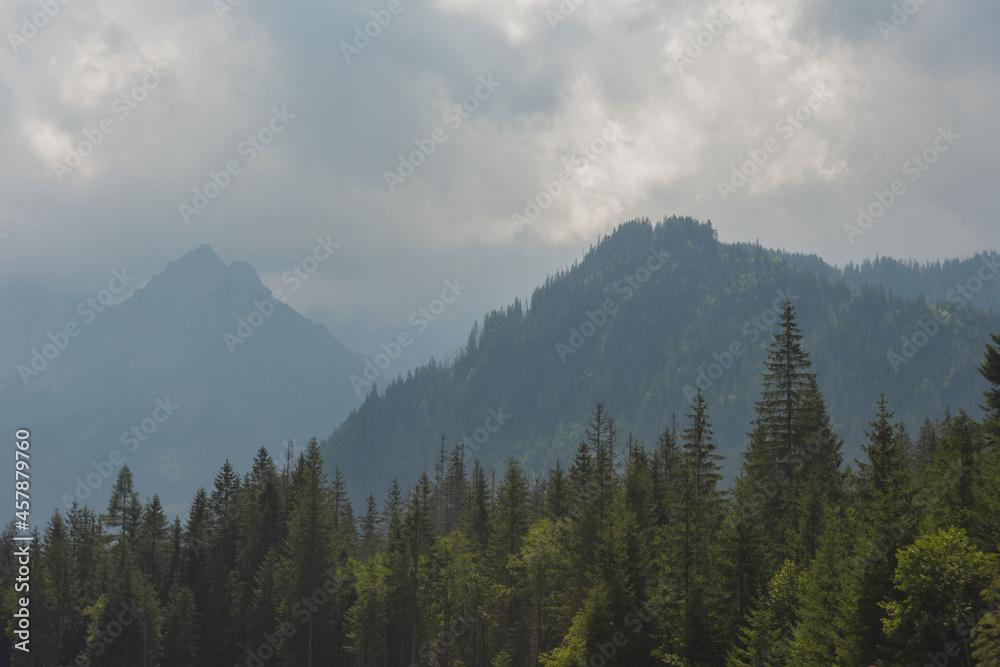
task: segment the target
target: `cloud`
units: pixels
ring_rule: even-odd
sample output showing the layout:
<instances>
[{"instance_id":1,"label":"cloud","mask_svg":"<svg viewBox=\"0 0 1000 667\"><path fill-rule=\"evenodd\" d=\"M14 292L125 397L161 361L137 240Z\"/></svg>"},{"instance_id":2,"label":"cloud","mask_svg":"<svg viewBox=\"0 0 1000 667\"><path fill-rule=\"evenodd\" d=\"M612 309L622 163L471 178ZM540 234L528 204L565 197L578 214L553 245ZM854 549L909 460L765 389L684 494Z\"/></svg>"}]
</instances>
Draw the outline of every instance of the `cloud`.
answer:
<instances>
[{"instance_id":1,"label":"cloud","mask_svg":"<svg viewBox=\"0 0 1000 667\"><path fill-rule=\"evenodd\" d=\"M246 259L265 276L277 276L312 247L315 236L331 234L347 252L295 296L299 306L360 350L393 333L442 281L460 271L476 289L450 314L456 321L433 344L461 344L473 318L529 290L610 228L629 217L686 214L714 221L723 240L748 240L821 255L837 264L878 254L926 259L971 254L995 243L991 180L995 170L999 10L986 1L954 5L927 0L886 38L877 21L892 21L892 1L748 0L657 2L402 0L386 23L390 1L300 2L290 6L245 2L220 17L209 3L190 0L164 5L96 0L66 4L29 42L0 56L0 229L10 235L0 250L0 282L27 273L67 289L101 279L110 267L127 261L143 279L188 250L208 241L227 261ZM842 228L944 126L953 126L963 137L868 233L851 245ZM177 208L235 159L242 170L188 225ZM52 165L106 118L115 129L61 182ZM745 184L723 201L718 186L770 138L780 146ZM277 106L297 117L249 163L239 146L264 129ZM385 177L437 130L447 137L394 192ZM510 222L567 169L570 180L530 224L517 227ZM170 74L123 118L113 108L144 79L150 67ZM455 127L447 113L474 95L482 76L502 83ZM0 14L4 35L38 8L33 2L15 2ZM798 126L781 122L809 103L817 85L831 92ZM621 139L592 150L609 120L621 123ZM362 49L353 41L367 28L371 36ZM342 43L358 49L347 63Z\"/></svg>"}]
</instances>

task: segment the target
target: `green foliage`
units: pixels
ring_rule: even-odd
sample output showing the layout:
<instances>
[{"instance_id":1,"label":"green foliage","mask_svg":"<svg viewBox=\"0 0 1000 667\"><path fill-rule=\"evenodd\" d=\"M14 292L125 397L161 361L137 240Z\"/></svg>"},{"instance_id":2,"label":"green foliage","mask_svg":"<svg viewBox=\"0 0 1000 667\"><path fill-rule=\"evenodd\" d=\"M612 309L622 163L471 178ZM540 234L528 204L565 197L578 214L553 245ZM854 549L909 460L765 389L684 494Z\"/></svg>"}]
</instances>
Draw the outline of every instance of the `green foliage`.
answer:
<instances>
[{"instance_id":1,"label":"green foliage","mask_svg":"<svg viewBox=\"0 0 1000 667\"><path fill-rule=\"evenodd\" d=\"M449 364L433 361L380 387L323 444L325 459L343 469L358 493L385 489L394 476L406 485L438 462L440 439L474 445L473 435L498 411L510 416L476 453L486 468L502 471L508 457L519 459L528 474L542 477L560 459L567 468L592 416L591 405L602 399L622 430L649 444L669 427L671 412L689 404L701 386L729 480L737 474L744 431L760 394L760 364L764 362L784 296L792 300L805 333L798 343L807 352L840 435L850 444L849 456L860 456L869 407L888 389L899 418L915 431L926 415L939 415L947 405L975 407L987 385L970 360L980 358L987 332L1000 330L998 315L952 304L930 305L914 290L899 297L907 267L873 273L847 286L840 272L827 274L755 244L720 244L711 224L687 218L670 218L657 222L630 220L590 248L582 260L548 278L529 298L489 312L470 332L469 342ZM935 315L946 322L917 356L893 367L886 353L902 354L902 340L912 338ZM560 356L556 344L569 345L571 335L589 321L587 312L602 322L591 337L572 338L582 346ZM660 250L670 256L640 284L633 276ZM952 288L964 267L957 265L929 282ZM601 321L601 306L613 299L613 315ZM816 518L815 506L802 509ZM892 290L879 287L884 276Z\"/></svg>"},{"instance_id":2,"label":"green foliage","mask_svg":"<svg viewBox=\"0 0 1000 667\"><path fill-rule=\"evenodd\" d=\"M890 601L883 604L887 614L884 622L886 634L900 642L899 658L905 661L918 662L928 646L943 646L959 638L965 655L968 651L968 634L959 632L965 619L975 614L981 591L989 584L996 565L996 556L977 551L962 528L949 528L923 534L910 546L900 550L894 580L895 586L903 596L901 601Z\"/></svg>"},{"instance_id":3,"label":"green foliage","mask_svg":"<svg viewBox=\"0 0 1000 667\"><path fill-rule=\"evenodd\" d=\"M196 492L186 518L169 520L156 495L141 504L128 468L121 470L103 516L75 503L64 516L56 511L30 548L33 656L13 652L15 589L7 584L0 599L3 664L138 664L193 667L239 664L465 667L540 665L802 666L885 667L951 659L967 667L1000 662L999 580L996 551L1000 543L1000 456L985 426L963 411L926 424L913 444L881 396L854 470L840 471L842 444L834 433L804 348L793 308L787 303L767 360L747 455L731 490L721 490L723 464L705 391L695 391L680 432L672 417L649 449L631 432L619 439L617 421L602 402L594 402L567 470L557 463L545 476L533 476L513 457L495 474L459 446L440 442L433 476L426 472L407 490L394 481L380 506L373 494L357 517L337 465L329 475L316 440L295 460L288 451L279 468L261 448L242 478L227 461L210 491ZM15 571L13 526L0 532L6 558L0 562L6 585Z\"/></svg>"},{"instance_id":4,"label":"green foliage","mask_svg":"<svg viewBox=\"0 0 1000 667\"><path fill-rule=\"evenodd\" d=\"M790 560L786 560L769 582L766 594L762 597L757 606L748 616L738 644L730 654L727 663L729 667L764 664L779 666L795 664L787 660L798 626L797 604L801 575L796 565Z\"/></svg>"}]
</instances>

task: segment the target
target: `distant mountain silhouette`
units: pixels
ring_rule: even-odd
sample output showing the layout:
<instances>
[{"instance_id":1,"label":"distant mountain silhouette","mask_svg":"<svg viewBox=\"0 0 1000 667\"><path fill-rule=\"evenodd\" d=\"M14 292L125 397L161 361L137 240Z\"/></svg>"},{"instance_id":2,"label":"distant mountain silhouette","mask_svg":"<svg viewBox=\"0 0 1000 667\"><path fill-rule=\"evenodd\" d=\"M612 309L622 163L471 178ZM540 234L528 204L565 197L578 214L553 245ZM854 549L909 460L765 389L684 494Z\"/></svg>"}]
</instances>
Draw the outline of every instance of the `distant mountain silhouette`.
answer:
<instances>
[{"instance_id":1,"label":"distant mountain silhouette","mask_svg":"<svg viewBox=\"0 0 1000 667\"><path fill-rule=\"evenodd\" d=\"M282 440L294 439L303 447L310 436L322 436L338 425L358 401L347 378L362 367L363 359L343 346L325 329L273 298L251 265L244 262L225 263L205 244L174 261L125 301L107 308L94 298L56 323L52 314L34 318L47 327L5 346L5 359L13 360L0 370L0 427L6 434L25 426L32 431L32 495L35 512L49 512L67 496L87 495L87 504L103 509L119 466L128 464L140 488L156 490L167 508L183 513L197 486L210 487L216 471L227 458L244 463L262 445L277 451ZM114 468L109 479L102 479L109 466Z\"/></svg>"}]
</instances>

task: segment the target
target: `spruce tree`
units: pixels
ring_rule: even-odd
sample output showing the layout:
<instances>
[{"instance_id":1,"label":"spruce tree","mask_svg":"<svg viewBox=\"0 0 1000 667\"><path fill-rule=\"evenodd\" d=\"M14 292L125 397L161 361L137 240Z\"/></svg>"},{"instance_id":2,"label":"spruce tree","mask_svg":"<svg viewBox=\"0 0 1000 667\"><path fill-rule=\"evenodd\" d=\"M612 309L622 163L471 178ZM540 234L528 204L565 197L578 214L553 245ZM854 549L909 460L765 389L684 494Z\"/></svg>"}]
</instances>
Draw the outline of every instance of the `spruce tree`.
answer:
<instances>
[{"instance_id":1,"label":"spruce tree","mask_svg":"<svg viewBox=\"0 0 1000 667\"><path fill-rule=\"evenodd\" d=\"M330 609L329 604L319 606L314 602L308 613L300 612L306 601L312 601L314 595L328 599L329 595L325 591L333 563L331 551L333 533L330 491L318 443L314 437L301 457L284 552L286 556L283 564L282 589L285 594L282 621L292 624L298 631L287 640L283 656L284 663L290 667L300 667L319 664L320 656L329 654L334 647L328 646Z\"/></svg>"},{"instance_id":2,"label":"spruce tree","mask_svg":"<svg viewBox=\"0 0 1000 667\"><path fill-rule=\"evenodd\" d=\"M987 342L984 358L979 367L980 372L990 385L990 388L984 391L985 405L982 406L986 414L983 424L985 431L993 446L1000 442L1000 334L991 334L992 343Z\"/></svg>"},{"instance_id":3,"label":"spruce tree","mask_svg":"<svg viewBox=\"0 0 1000 667\"><path fill-rule=\"evenodd\" d=\"M786 299L780 317L780 329L769 346L763 377L761 399L755 404L756 414L746 455L747 483L760 504L753 513L761 525L772 568L786 558L808 559L815 547L811 542L820 533L816 523L822 503L838 493L840 488L839 469L842 443L830 425L814 374L808 371L811 364L801 344L803 336L798 328L792 303Z\"/></svg>"},{"instance_id":4,"label":"spruce tree","mask_svg":"<svg viewBox=\"0 0 1000 667\"><path fill-rule=\"evenodd\" d=\"M148 501L143 511L138 538L138 562L154 587L161 596L165 598L170 583L167 578L170 548L167 520L160 502L159 496L154 494L153 498Z\"/></svg>"},{"instance_id":5,"label":"spruce tree","mask_svg":"<svg viewBox=\"0 0 1000 667\"><path fill-rule=\"evenodd\" d=\"M723 458L713 453L716 447L712 440L712 431L706 411L706 402L699 388L688 417L690 424L683 432L682 483L678 517L679 542L675 560L681 583L680 597L682 624L681 635L684 655L693 663L700 664L712 661L716 655L718 635L713 626L710 583L714 578L713 545L720 516L720 496L716 487L721 478L718 461Z\"/></svg>"},{"instance_id":6,"label":"spruce tree","mask_svg":"<svg viewBox=\"0 0 1000 667\"><path fill-rule=\"evenodd\" d=\"M847 585L845 589L850 618L851 631L846 639L843 654L854 663L892 656L882 627L883 603L897 597L892 578L896 568L896 551L912 542L916 523L911 518L912 484L907 452L899 437L899 427L891 422L893 415L883 393L877 405L877 414L866 433L868 441L863 447L868 461L856 461L859 473L856 481L860 535L853 567L847 568L844 574Z\"/></svg>"},{"instance_id":7,"label":"spruce tree","mask_svg":"<svg viewBox=\"0 0 1000 667\"><path fill-rule=\"evenodd\" d=\"M378 550L379 546L380 529L381 520L378 513L377 503L373 494L369 494L366 505L366 511L364 516L361 520L360 535L360 547L361 557L365 559L369 558Z\"/></svg>"},{"instance_id":8,"label":"spruce tree","mask_svg":"<svg viewBox=\"0 0 1000 667\"><path fill-rule=\"evenodd\" d=\"M118 474L109 499L107 513L101 516L103 524L113 529L117 529L116 533L109 534L109 538L116 548L119 560L119 564L123 566L127 557L133 555L137 546L138 529L141 516L141 507L134 487L132 474L128 466L124 465Z\"/></svg>"}]
</instances>

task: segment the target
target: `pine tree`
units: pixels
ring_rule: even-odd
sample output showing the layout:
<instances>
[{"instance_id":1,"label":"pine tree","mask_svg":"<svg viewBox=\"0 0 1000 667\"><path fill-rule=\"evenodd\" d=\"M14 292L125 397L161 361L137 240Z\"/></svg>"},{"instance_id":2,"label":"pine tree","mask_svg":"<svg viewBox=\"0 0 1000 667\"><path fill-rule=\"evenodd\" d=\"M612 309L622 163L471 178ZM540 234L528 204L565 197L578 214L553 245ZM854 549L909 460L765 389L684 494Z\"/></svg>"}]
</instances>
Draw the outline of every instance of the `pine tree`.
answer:
<instances>
[{"instance_id":1,"label":"pine tree","mask_svg":"<svg viewBox=\"0 0 1000 667\"><path fill-rule=\"evenodd\" d=\"M164 611L163 632L163 661L160 667L188 667L199 663L197 652L197 636L194 621L194 598L189 588L181 584L175 583L170 587Z\"/></svg>"},{"instance_id":2,"label":"pine tree","mask_svg":"<svg viewBox=\"0 0 1000 667\"><path fill-rule=\"evenodd\" d=\"M980 372L990 385L990 388L984 391L985 403L982 407L986 413L986 417L983 423L984 429L993 447L1000 441L1000 334L991 334L992 344L987 341L984 359L979 367Z\"/></svg>"},{"instance_id":3,"label":"pine tree","mask_svg":"<svg viewBox=\"0 0 1000 667\"><path fill-rule=\"evenodd\" d=\"M879 658L888 659L892 652L882 628L883 603L896 597L892 579L896 566L896 551L913 541L915 524L911 518L912 484L906 448L899 438L899 427L891 422L893 415L883 394L878 403L878 411L867 432L868 443L863 447L869 461L856 461L859 473L857 481L858 520L861 530L854 567L848 568L844 575L850 615L849 624L851 631L847 637L843 654L855 664Z\"/></svg>"},{"instance_id":4,"label":"pine tree","mask_svg":"<svg viewBox=\"0 0 1000 667\"><path fill-rule=\"evenodd\" d=\"M170 582L167 578L169 547L167 521L158 494L153 496L144 508L139 530L138 541L138 562L153 586L161 596L165 597Z\"/></svg>"},{"instance_id":5,"label":"pine tree","mask_svg":"<svg viewBox=\"0 0 1000 667\"><path fill-rule=\"evenodd\" d=\"M677 505L679 499L682 459L681 451L677 444L676 437L676 426L664 430L657 440L657 444L653 457L652 480L655 505L655 513L657 526L663 527L671 523L673 516L672 512Z\"/></svg>"},{"instance_id":6,"label":"pine tree","mask_svg":"<svg viewBox=\"0 0 1000 667\"><path fill-rule=\"evenodd\" d=\"M468 529L473 540L479 550L485 550L489 544L491 516L490 507L490 496L484 470L477 459L473 466L471 494L468 513Z\"/></svg>"},{"instance_id":7,"label":"pine tree","mask_svg":"<svg viewBox=\"0 0 1000 667\"><path fill-rule=\"evenodd\" d=\"M268 553L281 545L285 535L279 475L266 448L260 447L250 470L236 494L236 507L238 512L235 518L237 541L235 570L232 574L229 587L232 604L230 615L230 633L235 637L243 637L248 631L249 623L248 612L253 599L255 581L259 570Z\"/></svg>"},{"instance_id":8,"label":"pine tree","mask_svg":"<svg viewBox=\"0 0 1000 667\"><path fill-rule=\"evenodd\" d=\"M330 547L333 537L332 514L329 488L318 443L314 437L301 459L284 553L288 555L283 563L284 620L299 630L288 639L283 652L283 662L290 667L319 664L320 656L329 654L334 647L327 646L330 611L328 604L306 614L305 622L294 610L297 602L313 599L313 595L325 588L333 564Z\"/></svg>"},{"instance_id":9,"label":"pine tree","mask_svg":"<svg viewBox=\"0 0 1000 667\"><path fill-rule=\"evenodd\" d=\"M921 532L929 532L934 529L952 527L962 528L974 537L979 536L981 525L989 520L980 506L977 490L982 487L980 462L986 447L986 440L980 427L962 408L955 417L950 417L944 422L940 439L933 462L926 477L936 491L928 498L927 509L920 526Z\"/></svg>"},{"instance_id":10,"label":"pine tree","mask_svg":"<svg viewBox=\"0 0 1000 667\"><path fill-rule=\"evenodd\" d=\"M596 401L592 407L592 417L586 430L588 450L594 454L594 470L596 489L596 508L599 519L603 521L608 507L610 503L616 480L615 448L617 431L613 418L606 414L603 403Z\"/></svg>"},{"instance_id":11,"label":"pine tree","mask_svg":"<svg viewBox=\"0 0 1000 667\"><path fill-rule=\"evenodd\" d=\"M77 602L79 587L73 562L69 531L60 513L56 510L45 529L40 561L41 575L36 574L31 610L43 627L35 627L35 639L32 645L42 647L42 660L49 664L69 663L75 658L70 649L81 630Z\"/></svg>"},{"instance_id":12,"label":"pine tree","mask_svg":"<svg viewBox=\"0 0 1000 667\"><path fill-rule=\"evenodd\" d=\"M794 641L788 651L788 664L806 667L826 667L833 664L854 665L870 665L875 654L850 655L844 633L853 629L855 619L844 612L843 592L848 585L846 579L852 572L848 542L850 530L837 509L827 506L823 533L820 537L815 557L800 578L797 605L800 622L794 633Z\"/></svg>"},{"instance_id":13,"label":"pine tree","mask_svg":"<svg viewBox=\"0 0 1000 667\"><path fill-rule=\"evenodd\" d=\"M592 568L596 561L596 549L601 527L601 498L607 489L602 485L600 472L597 467L592 445L586 441L580 441L576 455L568 473L570 495L564 523L571 552L576 556L577 562L576 570L582 574Z\"/></svg>"},{"instance_id":14,"label":"pine tree","mask_svg":"<svg viewBox=\"0 0 1000 667\"><path fill-rule=\"evenodd\" d=\"M264 635L272 636L283 627L287 631L293 627L297 633L301 631L300 617L296 617L295 622L287 620L279 611L282 603L281 589L279 547L269 549L250 583L251 591L246 610L246 631L237 639L239 646L240 664L248 665L256 663L249 657L257 654L264 641Z\"/></svg>"},{"instance_id":15,"label":"pine tree","mask_svg":"<svg viewBox=\"0 0 1000 667\"><path fill-rule=\"evenodd\" d=\"M555 466L549 472L549 481L546 490L544 515L551 519L556 519L562 516L566 509L567 499L566 492L566 476L558 459Z\"/></svg>"},{"instance_id":16,"label":"pine tree","mask_svg":"<svg viewBox=\"0 0 1000 667\"><path fill-rule=\"evenodd\" d=\"M404 515L401 534L401 564L405 566L402 579L405 590L407 615L406 619L409 632L407 659L413 662L418 661L418 652L423 626L421 610L422 603L420 583L424 576L422 566L431 550L435 539L434 521L436 512L433 484L425 471L411 493Z\"/></svg>"},{"instance_id":17,"label":"pine tree","mask_svg":"<svg viewBox=\"0 0 1000 667\"><path fill-rule=\"evenodd\" d=\"M915 474L923 474L933 462L938 443L938 426L926 416L919 433L918 439L915 445L915 450L912 457L914 470Z\"/></svg>"},{"instance_id":18,"label":"pine tree","mask_svg":"<svg viewBox=\"0 0 1000 667\"><path fill-rule=\"evenodd\" d=\"M89 508L80 506L75 500L67 513L67 518L75 577L78 587L75 593L79 607L100 593L100 583L97 575L103 542L102 528L97 515Z\"/></svg>"},{"instance_id":19,"label":"pine tree","mask_svg":"<svg viewBox=\"0 0 1000 667\"><path fill-rule=\"evenodd\" d=\"M137 546L138 529L141 516L141 506L134 488L132 472L125 464L119 472L109 500L107 513L101 517L103 524L113 529L118 529L117 533L110 534L110 538L115 546L119 556L119 564L123 566L127 557L133 555Z\"/></svg>"},{"instance_id":20,"label":"pine tree","mask_svg":"<svg viewBox=\"0 0 1000 667\"><path fill-rule=\"evenodd\" d=\"M797 605L801 574L792 560L787 560L769 581L766 594L748 616L737 645L731 650L727 662L728 667L748 667L756 665L772 665L776 667L793 666L788 660L788 653L793 643L799 620Z\"/></svg>"},{"instance_id":21,"label":"pine tree","mask_svg":"<svg viewBox=\"0 0 1000 667\"><path fill-rule=\"evenodd\" d=\"M448 534L456 527L463 512L469 488L465 470L465 445L455 444L452 449L450 457L448 462L444 481L445 487L442 500L444 504L443 515L443 534Z\"/></svg>"},{"instance_id":22,"label":"pine tree","mask_svg":"<svg viewBox=\"0 0 1000 667\"><path fill-rule=\"evenodd\" d=\"M509 459L503 479L498 490L491 529L490 562L494 578L497 583L498 631L503 648L515 657L526 656L528 649L527 642L528 630L524 620L527 616L525 595L515 588L508 564L519 552L529 528L529 509L527 480L519 463L513 459Z\"/></svg>"},{"instance_id":23,"label":"pine tree","mask_svg":"<svg viewBox=\"0 0 1000 667\"><path fill-rule=\"evenodd\" d=\"M364 560L370 558L379 548L380 529L381 521L378 512L377 503L373 494L369 494L366 505L366 512L364 516L361 520L360 535L360 546L361 556Z\"/></svg>"},{"instance_id":24,"label":"pine tree","mask_svg":"<svg viewBox=\"0 0 1000 667\"><path fill-rule=\"evenodd\" d=\"M720 525L718 552L720 567L720 587L729 593L730 604L722 608L719 620L720 636L725 644L734 645L739 628L766 586L767 582L765 569L764 540L760 533L761 523L755 516L761 504L761 499L746 482L745 469L742 465L730 491L731 500L724 506L724 519Z\"/></svg>"},{"instance_id":25,"label":"pine tree","mask_svg":"<svg viewBox=\"0 0 1000 667\"><path fill-rule=\"evenodd\" d=\"M205 560L204 583L208 592L208 598L205 604L203 624L199 626L203 647L200 657L205 660L215 662L229 662L236 658L237 647L232 634L234 623L232 616L234 590L230 575L236 568L239 538L238 521L242 510L239 505L240 489L240 480L228 459L216 474L213 490L208 500L208 532L204 546Z\"/></svg>"},{"instance_id":26,"label":"pine tree","mask_svg":"<svg viewBox=\"0 0 1000 667\"><path fill-rule=\"evenodd\" d=\"M781 328L768 348L760 400L756 404L756 414L746 455L747 483L754 489L753 496L761 498L761 505L754 513L768 542L766 551L773 555L773 565L785 558L797 558L804 563L815 549L812 541L820 531L816 523L821 505L837 493L842 483L839 477L841 442L830 425L814 374L808 371L811 364L801 345L802 335L797 326L793 305L786 299L780 318Z\"/></svg>"},{"instance_id":27,"label":"pine tree","mask_svg":"<svg viewBox=\"0 0 1000 667\"><path fill-rule=\"evenodd\" d=\"M333 480L330 485L331 519L332 541L331 546L335 563L341 566L346 565L347 559L355 552L358 538L354 514L350 500L346 490L346 484L339 468L335 466Z\"/></svg>"},{"instance_id":28,"label":"pine tree","mask_svg":"<svg viewBox=\"0 0 1000 667\"><path fill-rule=\"evenodd\" d=\"M387 536L391 541L399 539L400 529L401 531L403 506L402 491L398 481L395 477L392 482L383 506L382 523L386 528Z\"/></svg>"},{"instance_id":29,"label":"pine tree","mask_svg":"<svg viewBox=\"0 0 1000 667\"><path fill-rule=\"evenodd\" d=\"M713 578L714 565L710 559L715 555L711 548L720 516L720 496L716 486L721 478L718 462L722 457L713 453L716 446L712 441L712 430L706 412L706 402L699 388L689 416L690 426L681 434L684 441L681 474L681 487L680 502L677 508L678 522L676 529L679 542L675 548L675 567L680 573L680 597L682 624L681 634L683 647L682 653L693 663L699 664L711 661L716 657L718 634L712 626L710 582Z\"/></svg>"}]
</instances>

